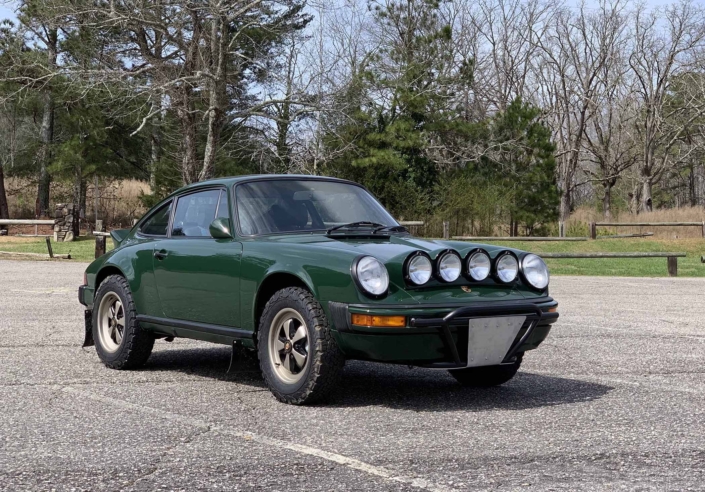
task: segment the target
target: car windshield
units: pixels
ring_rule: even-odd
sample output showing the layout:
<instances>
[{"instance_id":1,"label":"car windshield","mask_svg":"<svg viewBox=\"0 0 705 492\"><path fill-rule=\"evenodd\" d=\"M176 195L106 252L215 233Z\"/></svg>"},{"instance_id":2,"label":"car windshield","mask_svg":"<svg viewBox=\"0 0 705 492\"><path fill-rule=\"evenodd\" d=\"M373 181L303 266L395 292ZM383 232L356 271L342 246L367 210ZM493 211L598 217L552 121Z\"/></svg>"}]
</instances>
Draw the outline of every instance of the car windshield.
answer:
<instances>
[{"instance_id":1,"label":"car windshield","mask_svg":"<svg viewBox=\"0 0 705 492\"><path fill-rule=\"evenodd\" d=\"M363 188L352 184L330 181L285 179L287 180L267 180L245 183L237 186L235 191L240 228L243 235L255 235L304 231L324 231L349 224L354 228L363 227L367 224L372 228L383 226L393 227L399 225L384 208Z\"/></svg>"}]
</instances>

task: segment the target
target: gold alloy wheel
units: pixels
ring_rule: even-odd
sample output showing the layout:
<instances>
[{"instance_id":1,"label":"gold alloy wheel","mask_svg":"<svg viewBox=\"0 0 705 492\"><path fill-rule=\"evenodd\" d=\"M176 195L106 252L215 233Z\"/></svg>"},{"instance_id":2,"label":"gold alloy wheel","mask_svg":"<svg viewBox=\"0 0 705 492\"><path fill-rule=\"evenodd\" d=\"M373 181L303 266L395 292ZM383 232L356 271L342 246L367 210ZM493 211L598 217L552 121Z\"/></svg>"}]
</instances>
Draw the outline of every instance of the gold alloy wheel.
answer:
<instances>
[{"instance_id":1,"label":"gold alloy wheel","mask_svg":"<svg viewBox=\"0 0 705 492\"><path fill-rule=\"evenodd\" d=\"M106 293L100 302L97 319L98 325L98 333L102 347L106 352L113 353L119 349L123 339L125 327L125 311L121 299L116 293L111 291Z\"/></svg>"},{"instance_id":2,"label":"gold alloy wheel","mask_svg":"<svg viewBox=\"0 0 705 492\"><path fill-rule=\"evenodd\" d=\"M309 339L307 327L303 318L295 309L285 308L278 312L270 326L268 347L269 356L274 372L281 381L288 384L297 383L304 375L309 354Z\"/></svg>"}]
</instances>

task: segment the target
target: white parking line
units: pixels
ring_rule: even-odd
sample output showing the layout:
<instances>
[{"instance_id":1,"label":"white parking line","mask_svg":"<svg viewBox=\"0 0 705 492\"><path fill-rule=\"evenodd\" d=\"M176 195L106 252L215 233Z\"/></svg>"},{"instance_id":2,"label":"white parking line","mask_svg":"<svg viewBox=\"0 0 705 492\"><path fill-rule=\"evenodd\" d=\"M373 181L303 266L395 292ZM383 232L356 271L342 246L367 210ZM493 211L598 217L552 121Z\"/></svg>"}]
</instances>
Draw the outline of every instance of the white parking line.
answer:
<instances>
[{"instance_id":1,"label":"white parking line","mask_svg":"<svg viewBox=\"0 0 705 492\"><path fill-rule=\"evenodd\" d=\"M292 443L274 438L224 427L201 420L126 401L105 396L67 386L60 386L56 388L67 393L116 406L159 417L201 429L220 433L274 447L278 449L285 449L312 456L343 465L355 470L361 471L388 481L400 483L433 492L455 492L455 489L440 485L434 484L422 478L396 474L385 468L372 465L359 460L309 446Z\"/></svg>"}]
</instances>

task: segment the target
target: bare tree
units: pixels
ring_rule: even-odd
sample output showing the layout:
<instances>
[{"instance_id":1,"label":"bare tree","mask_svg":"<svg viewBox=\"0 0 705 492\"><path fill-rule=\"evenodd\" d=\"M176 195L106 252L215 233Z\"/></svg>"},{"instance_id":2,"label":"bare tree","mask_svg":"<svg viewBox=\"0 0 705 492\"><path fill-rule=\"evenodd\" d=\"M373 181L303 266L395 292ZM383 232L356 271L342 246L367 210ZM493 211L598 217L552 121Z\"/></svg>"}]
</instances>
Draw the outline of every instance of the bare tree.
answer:
<instances>
[{"instance_id":1,"label":"bare tree","mask_svg":"<svg viewBox=\"0 0 705 492\"><path fill-rule=\"evenodd\" d=\"M638 142L634 133L634 121L639 110L629 72L627 36L628 32L625 26L626 11L613 10L608 13L617 17L613 26L617 28L612 45L608 47L611 51L598 73L594 94L589 103L588 110L589 116L585 131L584 145L587 152L585 158L590 164L582 168L591 183L602 186L602 207L605 218L611 218L612 191L624 172L634 165L638 152Z\"/></svg>"},{"instance_id":2,"label":"bare tree","mask_svg":"<svg viewBox=\"0 0 705 492\"><path fill-rule=\"evenodd\" d=\"M559 10L554 28L536 40L543 52L538 66L543 104L547 111L547 120L555 135L557 151L559 186L561 192L560 219L565 220L569 217L572 207L572 193L575 187L583 143L590 116L589 110L598 88L599 76L612 54L612 47L622 29L619 12L624 8L619 0L609 3L603 0L595 12L582 3L575 14L568 9Z\"/></svg>"},{"instance_id":3,"label":"bare tree","mask_svg":"<svg viewBox=\"0 0 705 492\"><path fill-rule=\"evenodd\" d=\"M536 0L481 0L471 5L465 1L471 11L473 29L469 31L465 29L456 33L462 39L475 30L477 39L477 50L475 54L474 83L476 94L490 111L503 111L514 100L519 97L528 102L535 103L535 61L541 51L541 40L546 36L555 21L556 6L552 1Z\"/></svg>"},{"instance_id":4,"label":"bare tree","mask_svg":"<svg viewBox=\"0 0 705 492\"><path fill-rule=\"evenodd\" d=\"M642 107L636 127L642 147L639 165L640 191L640 209L646 211L652 211L652 186L661 179L665 171L688 159L689 151L679 152L676 148L688 126L699 117L705 102L702 97L702 78L691 77L692 88L675 107L668 103L674 77L685 77L701 68L701 61L697 58L702 51L705 40L705 13L702 7L692 2L684 0L663 9L649 11L642 5L637 8L633 22L633 46L629 60L632 71L637 83L637 91Z\"/></svg>"}]
</instances>

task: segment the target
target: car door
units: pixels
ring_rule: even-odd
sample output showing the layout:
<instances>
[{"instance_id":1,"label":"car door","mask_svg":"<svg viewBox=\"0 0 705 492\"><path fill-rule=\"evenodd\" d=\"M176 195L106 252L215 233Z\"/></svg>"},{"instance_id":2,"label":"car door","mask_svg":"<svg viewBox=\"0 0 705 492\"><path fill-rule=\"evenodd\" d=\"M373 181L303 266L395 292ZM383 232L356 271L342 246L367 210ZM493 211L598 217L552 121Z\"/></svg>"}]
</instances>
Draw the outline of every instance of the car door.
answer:
<instances>
[{"instance_id":1,"label":"car door","mask_svg":"<svg viewBox=\"0 0 705 492\"><path fill-rule=\"evenodd\" d=\"M234 327L238 327L240 323L239 298L240 267L243 245L234 239L213 239L209 232L209 226L216 217L228 218L232 224L230 198L227 189L219 187L188 192L176 199L168 237L160 241L154 252L153 264L158 293L164 316L171 319Z\"/></svg>"},{"instance_id":2,"label":"car door","mask_svg":"<svg viewBox=\"0 0 705 492\"><path fill-rule=\"evenodd\" d=\"M137 241L130 248L132 252L132 275L134 279L131 285L138 313L142 315L161 317L163 313L160 304L153 268L153 255L154 249L159 247L160 242L168 237L168 231L174 200L168 200L142 219L138 225L136 235Z\"/></svg>"}]
</instances>

